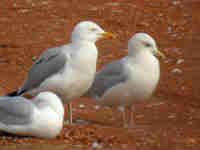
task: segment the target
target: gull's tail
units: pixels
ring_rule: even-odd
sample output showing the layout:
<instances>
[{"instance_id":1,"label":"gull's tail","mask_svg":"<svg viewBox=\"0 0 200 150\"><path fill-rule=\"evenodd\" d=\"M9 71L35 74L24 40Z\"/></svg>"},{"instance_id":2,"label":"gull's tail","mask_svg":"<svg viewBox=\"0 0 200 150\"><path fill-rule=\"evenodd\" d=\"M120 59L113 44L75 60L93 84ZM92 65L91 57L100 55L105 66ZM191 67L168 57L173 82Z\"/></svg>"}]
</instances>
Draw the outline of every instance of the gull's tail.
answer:
<instances>
[{"instance_id":1,"label":"gull's tail","mask_svg":"<svg viewBox=\"0 0 200 150\"><path fill-rule=\"evenodd\" d=\"M3 96L9 96L14 97L15 96L19 96L25 93L27 91L25 90L21 91L20 89L16 89L16 90L8 93Z\"/></svg>"},{"instance_id":2,"label":"gull's tail","mask_svg":"<svg viewBox=\"0 0 200 150\"><path fill-rule=\"evenodd\" d=\"M11 96L11 97L15 96L19 96L21 94L17 91L19 90L17 89L14 91L10 92L4 95L7 96Z\"/></svg>"}]
</instances>

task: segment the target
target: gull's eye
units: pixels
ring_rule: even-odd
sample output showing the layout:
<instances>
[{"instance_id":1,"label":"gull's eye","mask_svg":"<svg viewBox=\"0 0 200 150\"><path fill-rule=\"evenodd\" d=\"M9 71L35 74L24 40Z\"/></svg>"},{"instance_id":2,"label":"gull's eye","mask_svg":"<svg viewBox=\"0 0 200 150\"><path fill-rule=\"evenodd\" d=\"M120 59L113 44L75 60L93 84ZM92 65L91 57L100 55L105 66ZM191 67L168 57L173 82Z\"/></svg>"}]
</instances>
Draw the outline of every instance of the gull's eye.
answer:
<instances>
[{"instance_id":1,"label":"gull's eye","mask_svg":"<svg viewBox=\"0 0 200 150\"><path fill-rule=\"evenodd\" d=\"M89 29L94 32L94 31L98 31L96 30L98 29L94 28Z\"/></svg>"},{"instance_id":2,"label":"gull's eye","mask_svg":"<svg viewBox=\"0 0 200 150\"><path fill-rule=\"evenodd\" d=\"M151 47L151 44L144 42L146 43L144 43L146 47Z\"/></svg>"}]
</instances>

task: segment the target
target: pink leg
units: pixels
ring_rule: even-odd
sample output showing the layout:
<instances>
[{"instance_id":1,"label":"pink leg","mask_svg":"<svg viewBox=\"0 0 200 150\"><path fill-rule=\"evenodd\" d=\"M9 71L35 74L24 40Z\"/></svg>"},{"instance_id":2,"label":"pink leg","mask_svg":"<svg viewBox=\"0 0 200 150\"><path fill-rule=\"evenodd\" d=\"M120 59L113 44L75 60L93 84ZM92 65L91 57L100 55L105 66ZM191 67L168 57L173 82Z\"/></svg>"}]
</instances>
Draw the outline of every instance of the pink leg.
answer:
<instances>
[{"instance_id":1,"label":"pink leg","mask_svg":"<svg viewBox=\"0 0 200 150\"><path fill-rule=\"evenodd\" d=\"M134 115L135 108L134 105L131 105L130 108L130 123L129 123L131 127L136 127L137 126L135 122Z\"/></svg>"},{"instance_id":2,"label":"pink leg","mask_svg":"<svg viewBox=\"0 0 200 150\"><path fill-rule=\"evenodd\" d=\"M129 127L128 126L126 118L126 106L120 106L118 107L121 112L122 112L123 126L125 128Z\"/></svg>"}]
</instances>

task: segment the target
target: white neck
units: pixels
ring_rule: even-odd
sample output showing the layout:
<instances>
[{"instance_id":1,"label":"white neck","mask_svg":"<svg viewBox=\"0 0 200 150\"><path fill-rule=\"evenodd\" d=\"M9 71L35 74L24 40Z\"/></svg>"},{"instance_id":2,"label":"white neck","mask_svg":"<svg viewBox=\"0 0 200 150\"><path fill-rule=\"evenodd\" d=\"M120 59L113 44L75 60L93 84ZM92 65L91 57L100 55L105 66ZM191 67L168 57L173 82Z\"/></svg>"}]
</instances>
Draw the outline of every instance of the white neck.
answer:
<instances>
[{"instance_id":1,"label":"white neck","mask_svg":"<svg viewBox=\"0 0 200 150\"><path fill-rule=\"evenodd\" d=\"M143 68L145 72L159 72L159 62L155 56L154 57L150 51L141 51L136 53L134 54L136 55L130 55L127 57L129 62L130 63L136 65L134 64L138 65L141 65L141 68ZM156 66L158 67L151 67L153 66L157 65Z\"/></svg>"},{"instance_id":2,"label":"white neck","mask_svg":"<svg viewBox=\"0 0 200 150\"><path fill-rule=\"evenodd\" d=\"M95 44L96 40L92 41L94 40L90 40L78 38L73 38L71 39L72 43L76 43L79 44L77 43L84 44L88 44L86 43L90 44L93 43L91 44Z\"/></svg>"},{"instance_id":3,"label":"white neck","mask_svg":"<svg viewBox=\"0 0 200 150\"><path fill-rule=\"evenodd\" d=\"M76 40L78 39L75 40L71 42L71 46L75 48L75 49L79 49L81 47L87 46L91 47L95 47L96 49L96 47L95 43L90 41L84 40Z\"/></svg>"}]
</instances>

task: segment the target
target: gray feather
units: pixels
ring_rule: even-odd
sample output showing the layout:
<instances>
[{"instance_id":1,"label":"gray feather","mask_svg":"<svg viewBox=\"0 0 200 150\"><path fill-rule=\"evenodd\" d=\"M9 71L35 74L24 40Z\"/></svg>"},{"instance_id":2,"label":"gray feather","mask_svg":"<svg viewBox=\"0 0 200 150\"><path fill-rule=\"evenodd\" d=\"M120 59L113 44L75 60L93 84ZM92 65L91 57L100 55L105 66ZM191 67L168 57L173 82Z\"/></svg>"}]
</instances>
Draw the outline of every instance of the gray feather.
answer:
<instances>
[{"instance_id":1,"label":"gray feather","mask_svg":"<svg viewBox=\"0 0 200 150\"><path fill-rule=\"evenodd\" d=\"M62 69L65 65L67 60L67 58L62 52L64 47L62 46L60 47L58 47L49 49L42 54L40 56L32 66L30 70L28 72L28 77L24 84L20 90L20 92L27 91L37 87L46 79L51 76L57 73L62 70Z\"/></svg>"},{"instance_id":2,"label":"gray feather","mask_svg":"<svg viewBox=\"0 0 200 150\"><path fill-rule=\"evenodd\" d=\"M0 122L9 125L13 124L11 125L18 124L16 125L23 124L27 124L31 122L32 120L32 118L31 117L34 110L35 105L31 103L31 102L26 99L22 97L12 97L12 98L7 96L3 96L1 97L0 98Z\"/></svg>"},{"instance_id":3,"label":"gray feather","mask_svg":"<svg viewBox=\"0 0 200 150\"><path fill-rule=\"evenodd\" d=\"M102 97L107 90L118 84L122 82L125 82L127 79L128 78L124 71L123 61L114 61L113 62L105 66L103 69L96 73L96 76L94 81L91 87L86 95L93 97Z\"/></svg>"}]
</instances>

